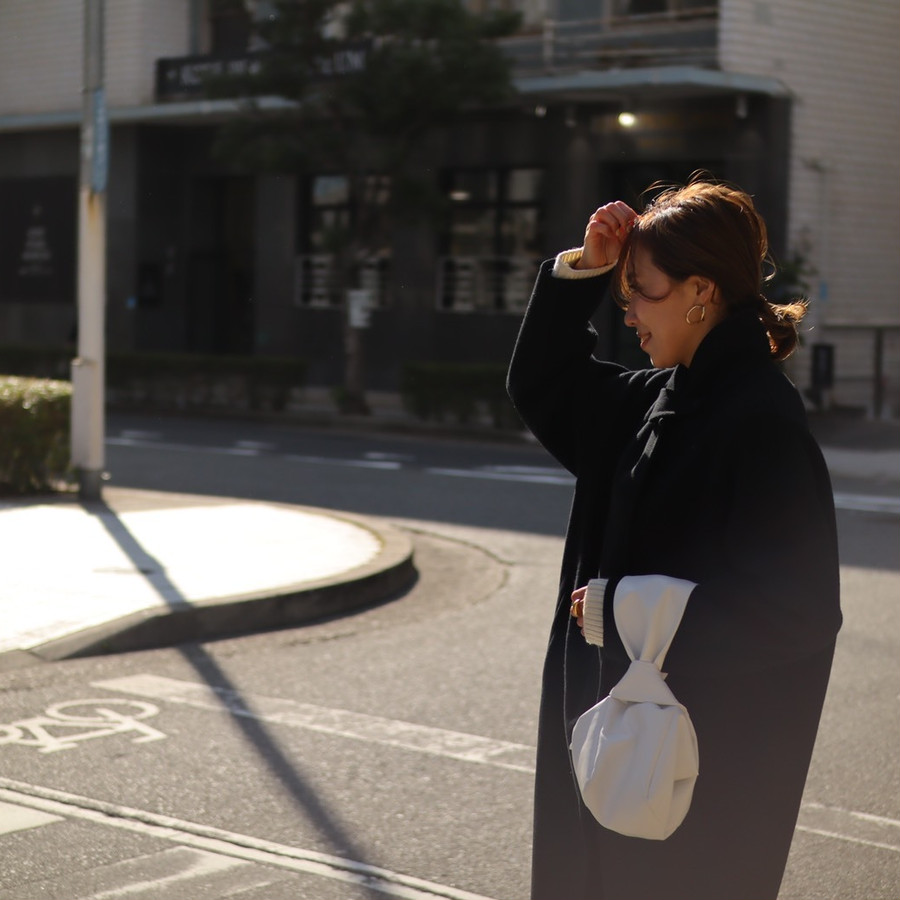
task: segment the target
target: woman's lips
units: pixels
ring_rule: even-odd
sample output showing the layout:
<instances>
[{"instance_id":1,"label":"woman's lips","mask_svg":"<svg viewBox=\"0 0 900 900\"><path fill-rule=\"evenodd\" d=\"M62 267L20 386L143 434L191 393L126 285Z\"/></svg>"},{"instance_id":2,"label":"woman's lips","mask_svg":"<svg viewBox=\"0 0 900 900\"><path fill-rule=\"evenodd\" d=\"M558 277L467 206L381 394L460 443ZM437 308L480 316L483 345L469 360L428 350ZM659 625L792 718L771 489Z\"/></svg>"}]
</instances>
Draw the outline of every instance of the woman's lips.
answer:
<instances>
[{"instance_id":1,"label":"woman's lips","mask_svg":"<svg viewBox=\"0 0 900 900\"><path fill-rule=\"evenodd\" d=\"M642 349L650 338L650 332L640 333L639 331L637 335L639 339L640 346Z\"/></svg>"}]
</instances>

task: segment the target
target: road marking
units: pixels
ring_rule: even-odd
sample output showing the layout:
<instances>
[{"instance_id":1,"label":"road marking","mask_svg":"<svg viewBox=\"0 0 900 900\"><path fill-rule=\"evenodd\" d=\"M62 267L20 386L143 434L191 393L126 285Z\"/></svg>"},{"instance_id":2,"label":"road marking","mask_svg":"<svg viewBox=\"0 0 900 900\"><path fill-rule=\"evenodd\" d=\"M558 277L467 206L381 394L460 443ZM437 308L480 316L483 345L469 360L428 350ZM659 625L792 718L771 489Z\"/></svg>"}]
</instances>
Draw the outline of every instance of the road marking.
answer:
<instances>
[{"instance_id":1,"label":"road marking","mask_svg":"<svg viewBox=\"0 0 900 900\"><path fill-rule=\"evenodd\" d=\"M106 444L113 446L133 447L191 452L197 452L248 457L256 457L260 455L259 449L246 447L224 447L186 444L161 441L150 441L126 437L107 437L105 440Z\"/></svg>"},{"instance_id":2,"label":"road marking","mask_svg":"<svg viewBox=\"0 0 900 900\"><path fill-rule=\"evenodd\" d=\"M490 900L483 896L349 859L289 846L171 817L17 781L0 776L0 799L66 818L75 818L171 841L178 844L224 856L277 867L299 873L310 874L359 886L406 900Z\"/></svg>"},{"instance_id":3,"label":"road marking","mask_svg":"<svg viewBox=\"0 0 900 900\"><path fill-rule=\"evenodd\" d=\"M900 847L880 842L873 841L835 832L810 827L801 825L797 825L795 830L820 836L858 844L874 848L887 850L896 853L900 853Z\"/></svg>"},{"instance_id":4,"label":"road marking","mask_svg":"<svg viewBox=\"0 0 900 900\"><path fill-rule=\"evenodd\" d=\"M875 512L896 515L900 515L900 497L895 497L855 494L843 492L834 492L834 500L836 508L849 511Z\"/></svg>"},{"instance_id":5,"label":"road marking","mask_svg":"<svg viewBox=\"0 0 900 900\"><path fill-rule=\"evenodd\" d=\"M311 730L472 763L482 764L534 775L534 747L389 719L254 694L243 695L235 691L149 674L143 674L92 683L92 687L132 694L157 700L249 717L275 724ZM900 828L900 821L876 815L815 803L805 803L802 808L803 820L797 826L797 830L900 853L900 847L875 837L865 826L883 828Z\"/></svg>"},{"instance_id":6,"label":"road marking","mask_svg":"<svg viewBox=\"0 0 900 900\"><path fill-rule=\"evenodd\" d=\"M150 431L134 429L124 429L119 432L122 439L127 439L143 441L149 441L158 440L162 438L161 432L155 431Z\"/></svg>"},{"instance_id":7,"label":"road marking","mask_svg":"<svg viewBox=\"0 0 900 900\"><path fill-rule=\"evenodd\" d=\"M897 831L900 827L900 821L888 817L846 809L815 802L809 802L802 805L796 830L897 853L900 853L900 846L897 842ZM888 843L893 839L895 843Z\"/></svg>"},{"instance_id":8,"label":"road marking","mask_svg":"<svg viewBox=\"0 0 900 900\"><path fill-rule=\"evenodd\" d=\"M190 891L190 882L207 894L214 890L217 896L224 897L247 890L268 886L273 880L247 860L187 847L175 847L97 867L76 874L70 873L65 876L66 896L74 900L109 900L137 896L162 896L163 892L178 885L182 891ZM98 892L95 887L100 879L105 884L118 884Z\"/></svg>"},{"instance_id":9,"label":"road marking","mask_svg":"<svg viewBox=\"0 0 900 900\"><path fill-rule=\"evenodd\" d=\"M271 443L251 440L239 440L235 442L235 447L242 449L270 452L276 449L276 445Z\"/></svg>"},{"instance_id":10,"label":"road marking","mask_svg":"<svg viewBox=\"0 0 900 900\"><path fill-rule=\"evenodd\" d=\"M890 818L873 814L849 810L839 807L830 806L823 804L812 802L804 805L811 810L820 810L848 815L863 821L882 826L891 827L900 829L900 821Z\"/></svg>"},{"instance_id":11,"label":"road marking","mask_svg":"<svg viewBox=\"0 0 900 900\"><path fill-rule=\"evenodd\" d=\"M254 694L243 695L236 691L147 674L143 674L92 683L93 687L252 718L270 723L311 730L467 762L483 764L530 774L534 771L534 749L529 746L364 714Z\"/></svg>"},{"instance_id":12,"label":"road marking","mask_svg":"<svg viewBox=\"0 0 900 900\"><path fill-rule=\"evenodd\" d=\"M328 465L388 471L397 471L403 468L402 463L394 460L374 459L362 459L327 457L311 456L307 455L285 454L282 458L289 461L318 465Z\"/></svg>"},{"instance_id":13,"label":"road marking","mask_svg":"<svg viewBox=\"0 0 900 900\"><path fill-rule=\"evenodd\" d=\"M440 467L426 467L422 470L428 474L441 476L535 484L545 484L572 487L575 483L574 477L562 469L536 466L498 465L472 468ZM184 444L147 438L153 433L123 431L119 437L109 437L105 440L112 446L135 447L253 457L263 452L275 455L275 445L251 441L238 441L235 446L227 447ZM281 454L283 460L314 465L324 465L390 471L405 469L407 463L414 463L414 457L402 454L367 452L362 459L290 454ZM834 492L835 508L847 511L874 512L900 516L900 497L839 492Z\"/></svg>"},{"instance_id":14,"label":"road marking","mask_svg":"<svg viewBox=\"0 0 900 900\"><path fill-rule=\"evenodd\" d=\"M159 708L150 703L114 698L72 700L51 705L40 715L0 725L0 746L13 745L37 748L41 754L73 749L82 741L124 733L134 733L133 742L140 743L164 739L165 734L138 720L157 715Z\"/></svg>"},{"instance_id":15,"label":"road marking","mask_svg":"<svg viewBox=\"0 0 900 900\"><path fill-rule=\"evenodd\" d=\"M368 460L375 460L400 462L413 463L416 461L416 457L411 454L391 452L367 451L363 456Z\"/></svg>"},{"instance_id":16,"label":"road marking","mask_svg":"<svg viewBox=\"0 0 900 900\"><path fill-rule=\"evenodd\" d=\"M58 821L62 821L62 817L24 806L0 801L0 835L38 827Z\"/></svg>"},{"instance_id":17,"label":"road marking","mask_svg":"<svg viewBox=\"0 0 900 900\"><path fill-rule=\"evenodd\" d=\"M486 467L474 469L463 469L439 467L432 467L424 469L429 474L443 476L537 484L546 484L572 486L576 483L571 475L555 470L548 470L542 473L522 471L504 471L502 467Z\"/></svg>"}]
</instances>

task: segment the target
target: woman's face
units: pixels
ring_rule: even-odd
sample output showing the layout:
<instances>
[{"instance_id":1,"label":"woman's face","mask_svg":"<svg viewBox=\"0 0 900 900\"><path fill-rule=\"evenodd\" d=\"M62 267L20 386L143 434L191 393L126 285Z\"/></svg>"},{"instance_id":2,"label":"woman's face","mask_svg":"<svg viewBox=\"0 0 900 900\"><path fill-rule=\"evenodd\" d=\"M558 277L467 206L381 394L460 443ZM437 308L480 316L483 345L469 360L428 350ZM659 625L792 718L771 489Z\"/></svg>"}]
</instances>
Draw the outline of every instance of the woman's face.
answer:
<instances>
[{"instance_id":1,"label":"woman's face","mask_svg":"<svg viewBox=\"0 0 900 900\"><path fill-rule=\"evenodd\" d=\"M631 254L627 276L632 295L624 319L626 326L635 328L642 350L648 354L654 367L665 368L679 364L689 366L699 344L718 319L719 305L711 303L714 288L708 280L693 276L681 282L675 281L654 265L649 254L643 247L637 246ZM701 311L695 310L690 317L692 324L688 323L688 312L697 304L705 307L704 321L698 321Z\"/></svg>"}]
</instances>

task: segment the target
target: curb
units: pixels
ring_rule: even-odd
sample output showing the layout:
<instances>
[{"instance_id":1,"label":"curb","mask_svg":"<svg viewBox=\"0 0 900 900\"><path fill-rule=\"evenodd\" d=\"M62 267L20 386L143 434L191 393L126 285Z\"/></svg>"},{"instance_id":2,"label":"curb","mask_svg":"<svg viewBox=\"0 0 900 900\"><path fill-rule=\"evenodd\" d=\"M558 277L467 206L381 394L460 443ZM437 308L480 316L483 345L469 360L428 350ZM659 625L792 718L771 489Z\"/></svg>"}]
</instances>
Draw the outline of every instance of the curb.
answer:
<instances>
[{"instance_id":1,"label":"curb","mask_svg":"<svg viewBox=\"0 0 900 900\"><path fill-rule=\"evenodd\" d=\"M334 576L286 585L275 589L188 603L170 609L162 608L139 611L24 650L11 650L0 654L0 671L46 662L172 646L195 641L206 641L298 626L342 615L387 601L412 585L417 578L411 540L397 529L382 523L376 525L363 518L331 514L336 518L370 531L381 543L381 550L373 560Z\"/></svg>"}]
</instances>

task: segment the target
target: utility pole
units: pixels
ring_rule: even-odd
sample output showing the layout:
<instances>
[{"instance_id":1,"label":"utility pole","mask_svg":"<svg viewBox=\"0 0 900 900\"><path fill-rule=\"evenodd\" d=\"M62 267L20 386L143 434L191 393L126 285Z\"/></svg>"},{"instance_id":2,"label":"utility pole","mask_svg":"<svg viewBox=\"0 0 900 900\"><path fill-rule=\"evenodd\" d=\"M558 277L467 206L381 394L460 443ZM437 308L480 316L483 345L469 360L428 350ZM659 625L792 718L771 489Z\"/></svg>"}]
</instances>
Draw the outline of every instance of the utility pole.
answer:
<instances>
[{"instance_id":1,"label":"utility pole","mask_svg":"<svg viewBox=\"0 0 900 900\"><path fill-rule=\"evenodd\" d=\"M106 189L109 153L109 133L104 82L104 0L84 0L83 115L81 129L81 155L79 205L78 270L78 357L72 361L72 385L71 458L79 480L79 495L82 500L100 500L104 463L106 252Z\"/></svg>"}]
</instances>

